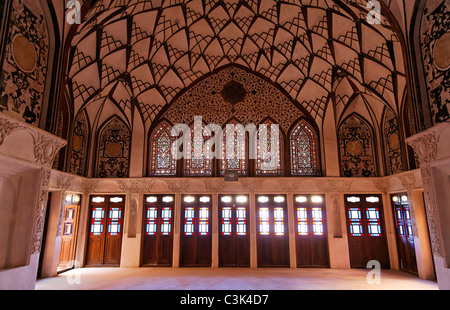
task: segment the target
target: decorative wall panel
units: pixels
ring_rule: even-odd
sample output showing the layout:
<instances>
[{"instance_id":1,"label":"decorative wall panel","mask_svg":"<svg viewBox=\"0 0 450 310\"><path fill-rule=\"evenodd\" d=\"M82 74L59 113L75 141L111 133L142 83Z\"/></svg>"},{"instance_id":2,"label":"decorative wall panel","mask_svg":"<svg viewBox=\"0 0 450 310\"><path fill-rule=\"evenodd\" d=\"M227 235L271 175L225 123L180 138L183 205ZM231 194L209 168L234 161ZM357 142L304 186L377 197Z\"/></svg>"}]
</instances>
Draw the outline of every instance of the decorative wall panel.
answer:
<instances>
[{"instance_id":1,"label":"decorative wall panel","mask_svg":"<svg viewBox=\"0 0 450 310\"><path fill-rule=\"evenodd\" d=\"M387 168L387 174L391 175L404 171L403 165L402 146L398 120L393 111L387 108L384 117L383 128L384 140L385 152Z\"/></svg>"},{"instance_id":2,"label":"decorative wall panel","mask_svg":"<svg viewBox=\"0 0 450 310\"><path fill-rule=\"evenodd\" d=\"M72 144L70 166L70 172L84 177L86 168L87 158L87 154L89 139L89 124L85 113L81 112L75 120L73 128Z\"/></svg>"},{"instance_id":3,"label":"decorative wall panel","mask_svg":"<svg viewBox=\"0 0 450 310\"><path fill-rule=\"evenodd\" d=\"M445 121L450 118L450 61L449 53L450 43L450 21L449 17L450 11L450 2L443 0L439 5L439 1L428 1L423 12L421 30L421 40L422 54L424 65L431 111L434 124Z\"/></svg>"},{"instance_id":4,"label":"decorative wall panel","mask_svg":"<svg viewBox=\"0 0 450 310\"><path fill-rule=\"evenodd\" d=\"M349 177L370 177L377 176L375 165L375 153L372 130L367 123L363 119L356 115L352 115L342 123L339 130L339 137L340 159L342 176Z\"/></svg>"},{"instance_id":5,"label":"decorative wall panel","mask_svg":"<svg viewBox=\"0 0 450 310\"><path fill-rule=\"evenodd\" d=\"M223 127L230 118L236 118L243 125L253 124L257 125L269 115L285 132L303 114L283 92L270 83L252 73L237 67L231 66L218 72L201 81L179 97L163 116L174 124L189 124L193 122L195 116L202 116L202 121L207 124L217 124ZM230 86L238 89L239 96L234 92L228 93Z\"/></svg>"},{"instance_id":6,"label":"decorative wall panel","mask_svg":"<svg viewBox=\"0 0 450 310\"><path fill-rule=\"evenodd\" d=\"M130 141L131 137L129 128L118 118L114 117L102 128L98 136L98 140L97 159L95 173L96 177L107 178L121 178L128 177L129 171L129 165Z\"/></svg>"},{"instance_id":7,"label":"decorative wall panel","mask_svg":"<svg viewBox=\"0 0 450 310\"><path fill-rule=\"evenodd\" d=\"M47 25L40 6L39 1L31 0L15 0L12 5L12 10L10 15L3 67L0 73L0 110L18 119L33 125L38 125L41 115L47 69L49 45Z\"/></svg>"}]
</instances>

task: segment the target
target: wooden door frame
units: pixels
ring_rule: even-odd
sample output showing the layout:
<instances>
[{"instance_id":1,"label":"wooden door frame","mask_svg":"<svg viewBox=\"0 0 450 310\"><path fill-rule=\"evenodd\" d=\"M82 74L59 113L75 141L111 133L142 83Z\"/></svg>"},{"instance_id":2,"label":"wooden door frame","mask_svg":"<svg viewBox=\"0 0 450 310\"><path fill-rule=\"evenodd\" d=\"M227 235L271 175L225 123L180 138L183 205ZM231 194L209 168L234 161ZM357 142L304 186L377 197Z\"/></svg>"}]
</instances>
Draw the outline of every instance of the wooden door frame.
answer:
<instances>
[{"instance_id":1,"label":"wooden door frame","mask_svg":"<svg viewBox=\"0 0 450 310\"><path fill-rule=\"evenodd\" d=\"M88 212L86 225L87 225L85 241L84 262L84 267L120 267L121 261L121 254L118 264L87 264L87 260L89 247L88 248L90 237L90 229L92 217L92 199L95 197L101 197L105 198L105 206L106 204L105 214L105 218L104 216L105 223L103 228L104 240L103 242L106 243L106 234L108 225L107 221L109 217L108 213L110 208L110 204L109 199L113 197L118 197L123 198L123 203L120 205L124 207L121 216L121 226L122 224L120 236L121 240L121 245L120 247L122 251L123 242L124 224L126 201L126 195L122 194L113 195L109 194L110 195L104 195L100 194L98 195L90 194L88 202ZM103 246L103 252L106 250ZM104 252L102 260L104 261ZM106 202L106 199L108 199L108 202Z\"/></svg>"},{"instance_id":2,"label":"wooden door frame","mask_svg":"<svg viewBox=\"0 0 450 310\"><path fill-rule=\"evenodd\" d=\"M142 221L142 229L140 250L139 265L141 267L173 267L173 249L175 229L175 224L176 226L175 220L176 198L176 194L144 194L143 198ZM147 208L147 204L149 204L145 199L152 196L154 196L159 198L164 196L169 196L173 197L172 211L172 215L171 219L172 223L171 232L172 244L171 253L172 258L170 264L171 265L162 264L160 265L159 263L155 265L145 264L143 263L144 253L144 244L146 236L146 224L147 218L146 214ZM158 225L159 227L162 219L158 216ZM164 207L159 201L157 207L160 208Z\"/></svg>"},{"instance_id":3,"label":"wooden door frame","mask_svg":"<svg viewBox=\"0 0 450 310\"><path fill-rule=\"evenodd\" d=\"M375 196L379 198L379 204L380 208L379 212L379 216L381 232L381 236L382 240L385 244L387 257L387 263L384 267L380 267L386 269L391 269L390 256L387 238L388 233L384 214L385 210L385 207L383 203L383 195L378 193L372 194L349 194L344 194L344 206L346 219L347 241L349 250L349 254L350 268L366 268L365 266L355 267L352 266L351 257L351 253L350 249L351 245L350 241L352 237L351 236L349 220L348 208L352 208L348 203L347 198L353 196L358 197L362 200L356 204L355 202L355 207L361 207L361 220L363 229L363 233L361 237L364 247L364 255L366 259L369 254L368 242L370 239L368 238L377 238L375 237L369 237L367 231L367 217L365 213L366 209L371 206L364 200L368 197Z\"/></svg>"},{"instance_id":4,"label":"wooden door frame","mask_svg":"<svg viewBox=\"0 0 450 310\"><path fill-rule=\"evenodd\" d=\"M211 267L213 263L212 260L212 246L213 224L212 226L214 209L213 200L213 193L209 193L205 194L181 194L181 207L180 222L178 223L180 228L180 246L179 250L180 254L178 259L179 261L178 263L180 267ZM183 239L185 238L184 233L185 207L190 207L185 205L184 198L190 196L197 198L193 207L196 213L201 207L199 201L200 197L209 197L210 199L208 205L209 209L208 228L208 236L203 238L208 238L209 245L210 249L209 258L209 263L205 264L199 264L195 263L194 265L182 263L183 255ZM194 232L192 236L195 237L195 243L196 245L195 250L196 262L197 260L197 246L199 235L198 236L199 213L194 218Z\"/></svg>"},{"instance_id":5,"label":"wooden door frame","mask_svg":"<svg viewBox=\"0 0 450 310\"><path fill-rule=\"evenodd\" d=\"M218 228L218 266L222 268L226 268L233 267L243 268L250 267L251 261L251 256L250 247L251 249L250 222L251 219L250 214L250 194L218 194L218 205L217 210L218 214L217 218ZM221 229L222 219L222 212L223 204L221 198L225 196L229 196L232 197L232 203L233 207L240 207L236 200L237 196L244 196L247 198L247 202L242 205L246 207L246 234L245 239L248 244L248 264L236 266L226 266L220 265L220 248L221 238L225 238L221 235L222 227ZM236 227L236 208L232 212L232 227ZM234 251L235 244L235 240L239 238L244 238L236 236L235 232L232 231L233 247Z\"/></svg>"}]
</instances>

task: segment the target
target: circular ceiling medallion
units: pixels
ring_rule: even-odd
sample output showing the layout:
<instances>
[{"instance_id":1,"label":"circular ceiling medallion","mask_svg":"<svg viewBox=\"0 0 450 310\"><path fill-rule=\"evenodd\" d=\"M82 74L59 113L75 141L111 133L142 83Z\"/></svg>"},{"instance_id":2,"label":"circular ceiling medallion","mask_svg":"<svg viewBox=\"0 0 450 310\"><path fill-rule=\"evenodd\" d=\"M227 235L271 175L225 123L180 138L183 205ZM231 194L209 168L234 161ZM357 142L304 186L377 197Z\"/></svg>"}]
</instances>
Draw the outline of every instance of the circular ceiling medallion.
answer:
<instances>
[{"instance_id":1,"label":"circular ceiling medallion","mask_svg":"<svg viewBox=\"0 0 450 310\"><path fill-rule=\"evenodd\" d=\"M244 101L247 92L243 85L240 83L236 81L233 80L229 82L223 87L221 94L224 100L234 105L240 102Z\"/></svg>"},{"instance_id":2,"label":"circular ceiling medallion","mask_svg":"<svg viewBox=\"0 0 450 310\"><path fill-rule=\"evenodd\" d=\"M110 157L117 157L121 154L122 150L122 146L118 143L115 142L108 144L106 148L106 155Z\"/></svg>"},{"instance_id":3,"label":"circular ceiling medallion","mask_svg":"<svg viewBox=\"0 0 450 310\"><path fill-rule=\"evenodd\" d=\"M437 40L434 50L434 60L437 67L441 70L446 70L450 68L450 55L449 51L450 47L450 32L447 32Z\"/></svg>"},{"instance_id":4,"label":"circular ceiling medallion","mask_svg":"<svg viewBox=\"0 0 450 310\"><path fill-rule=\"evenodd\" d=\"M363 144L359 141L348 141L346 147L348 153L353 156L356 156L361 154L363 150Z\"/></svg>"},{"instance_id":5,"label":"circular ceiling medallion","mask_svg":"<svg viewBox=\"0 0 450 310\"><path fill-rule=\"evenodd\" d=\"M28 72L32 72L35 68L37 63L37 54L34 46L32 42L22 35L17 35L13 40L13 56L14 60L21 70Z\"/></svg>"},{"instance_id":6,"label":"circular ceiling medallion","mask_svg":"<svg viewBox=\"0 0 450 310\"><path fill-rule=\"evenodd\" d=\"M82 147L82 139L78 136L74 136L73 139L73 150L78 151L76 152L81 151Z\"/></svg>"}]
</instances>

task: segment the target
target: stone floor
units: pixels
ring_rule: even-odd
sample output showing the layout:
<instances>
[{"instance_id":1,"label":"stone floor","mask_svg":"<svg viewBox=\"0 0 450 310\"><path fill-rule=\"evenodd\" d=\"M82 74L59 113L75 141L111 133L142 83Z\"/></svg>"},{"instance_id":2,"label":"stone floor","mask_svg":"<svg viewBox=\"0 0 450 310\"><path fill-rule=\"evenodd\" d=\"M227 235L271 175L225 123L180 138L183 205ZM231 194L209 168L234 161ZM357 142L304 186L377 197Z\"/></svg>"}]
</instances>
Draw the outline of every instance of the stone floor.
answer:
<instances>
[{"instance_id":1,"label":"stone floor","mask_svg":"<svg viewBox=\"0 0 450 310\"><path fill-rule=\"evenodd\" d=\"M221 268L217 269L205 268L81 268L62 273L56 277L37 280L36 290L438 290L437 282L423 280L402 271L388 270L382 270L380 275L378 284L369 284L368 277L370 270L350 269L261 269Z\"/></svg>"}]
</instances>

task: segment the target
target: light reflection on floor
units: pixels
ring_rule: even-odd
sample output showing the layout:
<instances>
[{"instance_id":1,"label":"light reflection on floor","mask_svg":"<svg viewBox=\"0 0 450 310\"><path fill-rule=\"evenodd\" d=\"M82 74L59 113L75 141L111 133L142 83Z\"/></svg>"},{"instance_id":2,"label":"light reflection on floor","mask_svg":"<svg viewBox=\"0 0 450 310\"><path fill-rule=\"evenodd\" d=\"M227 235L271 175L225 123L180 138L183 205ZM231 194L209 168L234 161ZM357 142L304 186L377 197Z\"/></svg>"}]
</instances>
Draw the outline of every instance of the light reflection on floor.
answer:
<instances>
[{"instance_id":1,"label":"light reflection on floor","mask_svg":"<svg viewBox=\"0 0 450 310\"><path fill-rule=\"evenodd\" d=\"M370 270L358 269L276 269L266 268L260 269L220 268L87 268L81 268L62 273L56 277L37 280L36 290L189 290L434 290L438 289L437 282L422 280L417 277L401 271L389 270L382 270L380 274L380 283L373 283L376 278L369 275Z\"/></svg>"}]
</instances>

